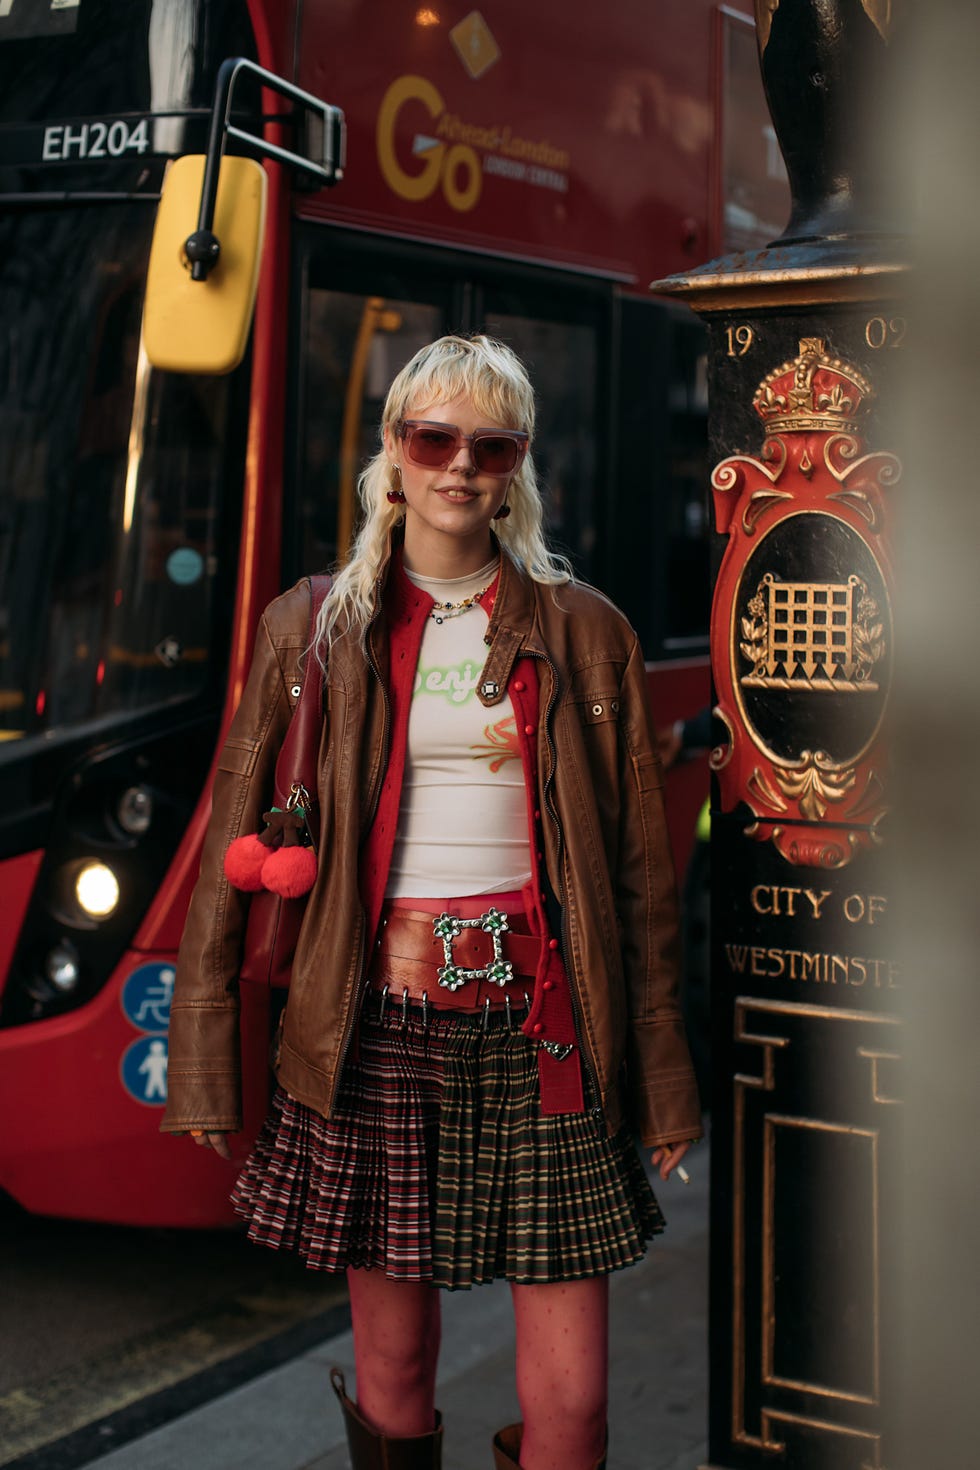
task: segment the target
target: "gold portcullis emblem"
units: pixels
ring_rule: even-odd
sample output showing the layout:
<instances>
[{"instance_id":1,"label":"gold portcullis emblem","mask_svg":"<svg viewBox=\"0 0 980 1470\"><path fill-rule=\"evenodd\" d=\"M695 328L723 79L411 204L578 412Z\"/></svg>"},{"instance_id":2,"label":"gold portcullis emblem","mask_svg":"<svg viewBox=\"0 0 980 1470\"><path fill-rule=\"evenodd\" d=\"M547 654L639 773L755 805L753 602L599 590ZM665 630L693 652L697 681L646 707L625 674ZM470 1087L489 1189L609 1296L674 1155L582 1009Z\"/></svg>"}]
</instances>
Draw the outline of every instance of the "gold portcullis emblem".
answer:
<instances>
[{"instance_id":1,"label":"gold portcullis emblem","mask_svg":"<svg viewBox=\"0 0 980 1470\"><path fill-rule=\"evenodd\" d=\"M740 682L747 687L783 689L804 687L813 691L862 693L877 692L879 686L869 675L886 650L877 603L862 578L853 573L845 583L782 582L771 572L765 574L748 606L748 616L742 618L741 654L753 664L751 673L742 676Z\"/></svg>"}]
</instances>

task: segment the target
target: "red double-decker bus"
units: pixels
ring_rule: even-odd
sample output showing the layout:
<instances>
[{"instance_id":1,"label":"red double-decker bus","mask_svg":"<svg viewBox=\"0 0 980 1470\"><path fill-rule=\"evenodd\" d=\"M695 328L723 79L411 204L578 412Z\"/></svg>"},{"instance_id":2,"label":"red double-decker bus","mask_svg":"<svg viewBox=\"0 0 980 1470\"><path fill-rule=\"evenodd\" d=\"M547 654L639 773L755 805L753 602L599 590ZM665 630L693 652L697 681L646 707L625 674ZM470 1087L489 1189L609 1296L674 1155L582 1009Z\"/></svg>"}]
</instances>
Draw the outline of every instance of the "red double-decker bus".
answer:
<instances>
[{"instance_id":1,"label":"red double-decker bus","mask_svg":"<svg viewBox=\"0 0 980 1470\"><path fill-rule=\"evenodd\" d=\"M126 0L0 0L0 1188L33 1212L138 1224L211 1225L228 1219L226 1168L212 1156L157 1134L166 1088L166 1025L175 956L207 817L210 767L243 683L259 609L285 585L341 556L350 534L356 467L371 452L386 384L419 345L447 330L485 330L510 342L528 363L542 405L536 449L551 536L624 607L643 637L659 720L691 713L707 698L706 378L702 330L684 310L648 297L648 282L735 244L771 239L785 221L784 186L758 83L749 13L696 0L613 0L601 9L500 0L481 13L460 0ZM157 201L168 160L204 150L217 70L239 55L343 109L348 127L347 171L335 189L318 191L285 164L269 159L264 250L255 316L245 360L222 377L163 372L150 365L141 338L145 281ZM265 1109L267 1013L251 1003L244 1014L247 1144ZM673 775L670 796L680 863L706 782L701 768ZM248 130L291 138L290 107L256 88L235 103Z\"/></svg>"}]
</instances>

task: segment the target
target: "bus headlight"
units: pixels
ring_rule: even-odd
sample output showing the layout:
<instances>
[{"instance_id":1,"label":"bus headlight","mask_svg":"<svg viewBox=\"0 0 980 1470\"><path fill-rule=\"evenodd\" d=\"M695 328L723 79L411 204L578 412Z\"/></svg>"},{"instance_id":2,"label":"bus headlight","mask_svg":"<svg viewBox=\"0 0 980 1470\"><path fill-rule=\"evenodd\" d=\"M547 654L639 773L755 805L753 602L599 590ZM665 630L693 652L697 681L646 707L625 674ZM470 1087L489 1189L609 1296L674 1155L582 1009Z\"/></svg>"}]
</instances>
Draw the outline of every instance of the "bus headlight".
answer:
<instances>
[{"instance_id":1,"label":"bus headlight","mask_svg":"<svg viewBox=\"0 0 980 1470\"><path fill-rule=\"evenodd\" d=\"M129 836L141 836L147 832L151 824L153 813L153 801L150 791L142 786L131 786L124 791L119 801L116 814L119 825Z\"/></svg>"},{"instance_id":2,"label":"bus headlight","mask_svg":"<svg viewBox=\"0 0 980 1470\"><path fill-rule=\"evenodd\" d=\"M93 919L103 919L112 914L118 905L120 893L118 880L112 870L106 864L94 860L85 863L78 872L75 881L75 898L84 914Z\"/></svg>"},{"instance_id":3,"label":"bus headlight","mask_svg":"<svg viewBox=\"0 0 980 1470\"><path fill-rule=\"evenodd\" d=\"M50 950L45 960L45 975L52 985L61 993L68 994L75 990L79 983L80 975L79 954L74 945L67 939L62 939Z\"/></svg>"}]
</instances>

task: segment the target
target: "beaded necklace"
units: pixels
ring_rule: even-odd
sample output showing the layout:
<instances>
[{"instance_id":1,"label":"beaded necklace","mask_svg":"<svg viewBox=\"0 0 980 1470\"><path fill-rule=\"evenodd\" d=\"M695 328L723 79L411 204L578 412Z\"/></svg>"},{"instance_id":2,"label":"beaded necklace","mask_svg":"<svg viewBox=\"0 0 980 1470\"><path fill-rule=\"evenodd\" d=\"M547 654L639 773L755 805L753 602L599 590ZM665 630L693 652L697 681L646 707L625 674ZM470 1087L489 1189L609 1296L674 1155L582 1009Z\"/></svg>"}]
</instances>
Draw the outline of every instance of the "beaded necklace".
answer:
<instances>
[{"instance_id":1,"label":"beaded necklace","mask_svg":"<svg viewBox=\"0 0 980 1470\"><path fill-rule=\"evenodd\" d=\"M462 615L478 604L486 594L492 584L491 580L479 591L467 597L456 603L449 601L436 603L428 614L437 624L441 624L445 621Z\"/></svg>"}]
</instances>

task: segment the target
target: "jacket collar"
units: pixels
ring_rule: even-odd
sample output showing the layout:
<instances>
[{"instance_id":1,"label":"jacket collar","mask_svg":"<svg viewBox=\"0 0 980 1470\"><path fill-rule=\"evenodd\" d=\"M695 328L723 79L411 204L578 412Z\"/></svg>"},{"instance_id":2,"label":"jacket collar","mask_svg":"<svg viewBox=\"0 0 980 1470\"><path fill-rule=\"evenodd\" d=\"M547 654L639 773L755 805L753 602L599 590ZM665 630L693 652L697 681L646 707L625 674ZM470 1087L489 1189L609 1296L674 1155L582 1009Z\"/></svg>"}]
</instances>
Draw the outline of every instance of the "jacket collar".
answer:
<instances>
[{"instance_id":1,"label":"jacket collar","mask_svg":"<svg viewBox=\"0 0 980 1470\"><path fill-rule=\"evenodd\" d=\"M485 639L490 649L477 693L481 703L489 707L502 701L516 659L523 654L548 655L538 626L536 586L501 544L494 539L502 554L499 584Z\"/></svg>"},{"instance_id":2,"label":"jacket collar","mask_svg":"<svg viewBox=\"0 0 980 1470\"><path fill-rule=\"evenodd\" d=\"M494 546L500 553L500 575L494 603L485 638L489 650L477 694L482 704L489 707L498 703L504 698L515 661L523 653L548 656L538 626L535 585L494 535ZM378 574L379 608L397 609L409 592L417 600L420 590L410 583L401 568L401 550L404 538L402 529L397 526L392 530ZM382 649L372 638L373 632L383 636L384 617L376 616L368 635L378 654Z\"/></svg>"}]
</instances>

